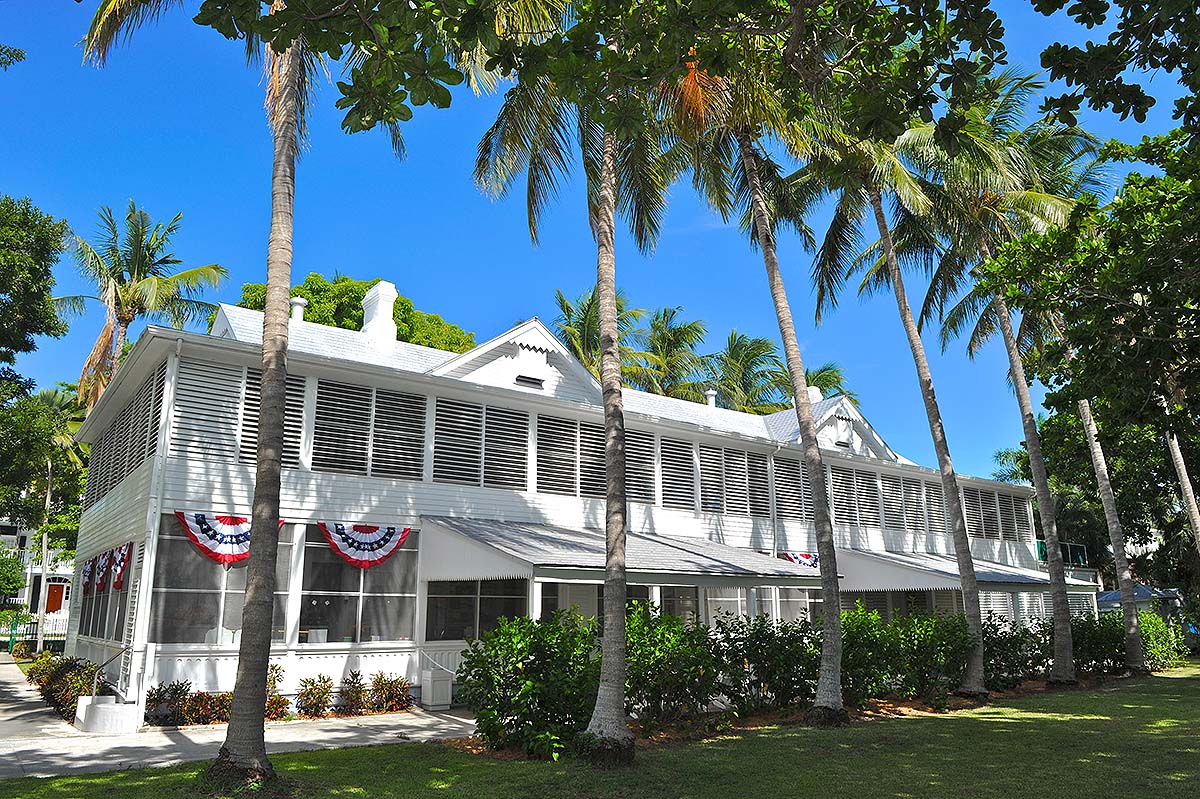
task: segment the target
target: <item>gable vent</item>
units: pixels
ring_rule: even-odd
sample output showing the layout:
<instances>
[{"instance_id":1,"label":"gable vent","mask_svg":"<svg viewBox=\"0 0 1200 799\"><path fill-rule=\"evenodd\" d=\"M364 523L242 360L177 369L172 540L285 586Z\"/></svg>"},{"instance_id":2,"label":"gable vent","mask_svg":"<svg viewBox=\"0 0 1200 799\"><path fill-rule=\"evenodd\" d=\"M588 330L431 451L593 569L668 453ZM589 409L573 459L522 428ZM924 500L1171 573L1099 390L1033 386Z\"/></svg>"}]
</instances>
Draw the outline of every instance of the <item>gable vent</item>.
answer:
<instances>
[{"instance_id":1,"label":"gable vent","mask_svg":"<svg viewBox=\"0 0 1200 799\"><path fill-rule=\"evenodd\" d=\"M515 379L515 383L520 386L537 389L540 390L544 388L544 379L525 375L517 375Z\"/></svg>"},{"instance_id":2,"label":"gable vent","mask_svg":"<svg viewBox=\"0 0 1200 799\"><path fill-rule=\"evenodd\" d=\"M368 387L320 380L318 384L314 427L312 465L317 470L366 475L368 469L373 391Z\"/></svg>"},{"instance_id":3,"label":"gable vent","mask_svg":"<svg viewBox=\"0 0 1200 799\"><path fill-rule=\"evenodd\" d=\"M377 389L375 395L374 413L371 428L370 475L420 481L423 476L427 400L424 396Z\"/></svg>"},{"instance_id":4,"label":"gable vent","mask_svg":"<svg viewBox=\"0 0 1200 799\"><path fill-rule=\"evenodd\" d=\"M484 460L483 485L487 487L523 491L527 489L527 478L529 415L525 412L488 406L485 410L484 421Z\"/></svg>"},{"instance_id":5,"label":"gable vent","mask_svg":"<svg viewBox=\"0 0 1200 799\"><path fill-rule=\"evenodd\" d=\"M660 442L660 453L662 477L662 501L663 507L688 510L695 510L695 482L693 446L690 442L664 438Z\"/></svg>"},{"instance_id":6,"label":"gable vent","mask_svg":"<svg viewBox=\"0 0 1200 799\"><path fill-rule=\"evenodd\" d=\"M626 429L626 491L628 500L652 504L656 501L655 458L655 439L654 434L646 431Z\"/></svg>"},{"instance_id":7,"label":"gable vent","mask_svg":"<svg viewBox=\"0 0 1200 799\"><path fill-rule=\"evenodd\" d=\"M435 482L472 485L479 485L481 477L482 433L483 409L480 405L438 397L435 402L435 420L433 478Z\"/></svg>"},{"instance_id":8,"label":"gable vent","mask_svg":"<svg viewBox=\"0 0 1200 799\"><path fill-rule=\"evenodd\" d=\"M237 457L238 416L240 400L239 392L229 392L226 387L239 385L245 377L242 368L208 361L184 359L179 362L176 381L170 452L172 456L199 460L232 461Z\"/></svg>"},{"instance_id":9,"label":"gable vent","mask_svg":"<svg viewBox=\"0 0 1200 799\"><path fill-rule=\"evenodd\" d=\"M300 463L300 450L304 419L305 377L296 375L287 375L284 427L284 440L281 461L283 468L297 468ZM257 463L257 437L261 403L261 387L262 373L260 369L248 368L246 372L239 435L239 462L252 465Z\"/></svg>"},{"instance_id":10,"label":"gable vent","mask_svg":"<svg viewBox=\"0 0 1200 799\"><path fill-rule=\"evenodd\" d=\"M537 488L539 492L575 495L577 487L576 480L578 464L578 425L574 420L538 415L537 420L536 452L537 456L536 473Z\"/></svg>"}]
</instances>

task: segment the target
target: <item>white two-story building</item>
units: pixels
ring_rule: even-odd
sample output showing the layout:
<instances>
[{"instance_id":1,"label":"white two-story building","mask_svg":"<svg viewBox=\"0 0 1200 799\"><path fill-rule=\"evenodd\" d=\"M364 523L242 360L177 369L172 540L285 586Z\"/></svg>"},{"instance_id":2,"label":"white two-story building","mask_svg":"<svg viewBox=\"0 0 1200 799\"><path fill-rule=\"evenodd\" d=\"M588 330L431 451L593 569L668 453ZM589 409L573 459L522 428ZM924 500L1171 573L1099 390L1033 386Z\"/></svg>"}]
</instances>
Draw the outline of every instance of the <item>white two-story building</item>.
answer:
<instances>
[{"instance_id":1,"label":"white two-story building","mask_svg":"<svg viewBox=\"0 0 1200 799\"><path fill-rule=\"evenodd\" d=\"M291 324L273 659L285 668L285 693L305 676L384 671L405 674L419 686L425 668L455 669L464 641L486 631L503 615L541 615L563 606L597 614L603 578L604 459L600 386L539 320L530 320L461 355L395 341L393 285L381 282L367 295L362 332L305 323L298 303ZM151 327L143 334L79 434L93 445L71 600L69 651L101 663L125 701L138 704L151 684L187 678L196 690L231 690L239 642L251 503L254 486L262 318L259 312L222 305L209 336ZM761 417L630 390L626 390L630 595L706 619L721 611L768 613L778 617L819 616L821 604L811 512L793 411ZM962 609L938 474L898 456L847 399L834 396L813 406L826 459L845 601L860 600L887 615ZM1048 610L1047 580L1037 561L1029 488L964 476L964 502L985 609L1015 617L1041 616ZM1094 612L1095 584L1071 579L1072 606Z\"/></svg>"}]
</instances>

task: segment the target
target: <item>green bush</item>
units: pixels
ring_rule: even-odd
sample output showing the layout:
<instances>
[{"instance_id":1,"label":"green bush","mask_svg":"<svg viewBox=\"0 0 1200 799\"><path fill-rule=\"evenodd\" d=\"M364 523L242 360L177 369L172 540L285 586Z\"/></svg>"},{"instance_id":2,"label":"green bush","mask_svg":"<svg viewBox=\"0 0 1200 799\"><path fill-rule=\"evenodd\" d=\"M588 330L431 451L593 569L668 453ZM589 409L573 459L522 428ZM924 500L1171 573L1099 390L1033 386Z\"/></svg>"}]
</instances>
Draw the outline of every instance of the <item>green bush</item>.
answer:
<instances>
[{"instance_id":1,"label":"green bush","mask_svg":"<svg viewBox=\"0 0 1200 799\"><path fill-rule=\"evenodd\" d=\"M185 723L191 725L206 725L228 722L232 703L232 693L210 693L201 691L189 695L183 702L182 716Z\"/></svg>"},{"instance_id":2,"label":"green bush","mask_svg":"<svg viewBox=\"0 0 1200 799\"><path fill-rule=\"evenodd\" d=\"M411 686L406 677L379 672L372 676L368 697L370 706L376 711L387 712L397 712L404 711L412 707L415 701L411 694Z\"/></svg>"},{"instance_id":3,"label":"green bush","mask_svg":"<svg viewBox=\"0 0 1200 799\"><path fill-rule=\"evenodd\" d=\"M306 718L319 718L325 716L332 705L333 691L333 683L332 678L326 675L319 675L314 678L308 678L300 680L300 687L295 700L295 704L298 714Z\"/></svg>"},{"instance_id":4,"label":"green bush","mask_svg":"<svg viewBox=\"0 0 1200 799\"><path fill-rule=\"evenodd\" d=\"M819 629L807 621L775 621L764 615L751 618L739 614L721 613L716 619L712 631L713 647L718 666L721 693L737 713L744 715L766 709L781 709L797 703L811 701L814 695L820 659Z\"/></svg>"},{"instance_id":5,"label":"green bush","mask_svg":"<svg viewBox=\"0 0 1200 799\"><path fill-rule=\"evenodd\" d=\"M268 664L267 675L267 697L265 711L265 717L267 721L276 721L285 719L289 715L291 707L290 701L279 693L278 689L283 680L284 670L279 664Z\"/></svg>"},{"instance_id":6,"label":"green bush","mask_svg":"<svg viewBox=\"0 0 1200 799\"><path fill-rule=\"evenodd\" d=\"M74 720L79 697L92 694L98 669L97 664L82 658L58 656L47 651L42 653L34 660L26 674L27 680L37 688L43 697L64 719ZM102 678L98 684L100 695L112 693Z\"/></svg>"},{"instance_id":7,"label":"green bush","mask_svg":"<svg viewBox=\"0 0 1200 799\"><path fill-rule=\"evenodd\" d=\"M633 604L627 617L627 674L626 709L638 718L646 732L664 726L698 718L721 692L718 669L707 627L642 603Z\"/></svg>"},{"instance_id":8,"label":"green bush","mask_svg":"<svg viewBox=\"0 0 1200 799\"><path fill-rule=\"evenodd\" d=\"M1183 628L1178 624L1166 622L1157 612L1148 610L1139 612L1138 617L1143 645L1143 651L1147 668L1154 672L1182 665L1189 653L1184 638Z\"/></svg>"},{"instance_id":9,"label":"green bush","mask_svg":"<svg viewBox=\"0 0 1200 799\"><path fill-rule=\"evenodd\" d=\"M1025 624L1013 621L1005 617L990 614L983 619L982 637L984 651L986 686L989 690L1006 690L1014 688L1023 682L1044 677L1050 661L1052 623L1048 620L1032 620Z\"/></svg>"},{"instance_id":10,"label":"green bush","mask_svg":"<svg viewBox=\"0 0 1200 799\"><path fill-rule=\"evenodd\" d=\"M356 670L350 672L343 680L339 693L340 702L337 708L338 712L347 715L362 715L368 708L368 698L366 685L360 672Z\"/></svg>"},{"instance_id":11,"label":"green bush","mask_svg":"<svg viewBox=\"0 0 1200 799\"><path fill-rule=\"evenodd\" d=\"M555 612L548 620L537 621L524 617L502 619L497 628L467 645L456 677L461 684L461 698L476 714L477 732L493 748L515 747L534 757L551 757L564 746L571 745L590 717L599 682L599 662L596 651L596 622L571 610Z\"/></svg>"},{"instance_id":12,"label":"green bush","mask_svg":"<svg viewBox=\"0 0 1200 799\"><path fill-rule=\"evenodd\" d=\"M964 615L922 615L916 614L896 618L888 625L894 638L894 645L901 660L895 664L899 687L905 695L933 702L939 702L962 681L975 640L969 630Z\"/></svg>"},{"instance_id":13,"label":"green bush","mask_svg":"<svg viewBox=\"0 0 1200 799\"><path fill-rule=\"evenodd\" d=\"M1118 613L1105 613L1097 617L1090 615L1072 616L1071 623L1075 668L1078 673L1095 675L1110 673L1118 673L1124 670L1125 657L1124 650L1124 628L1122 616Z\"/></svg>"},{"instance_id":14,"label":"green bush","mask_svg":"<svg viewBox=\"0 0 1200 799\"><path fill-rule=\"evenodd\" d=\"M151 725L166 726L177 726L185 723L185 704L191 693L191 682L186 680L162 683L148 689L146 696L146 722Z\"/></svg>"},{"instance_id":15,"label":"green bush","mask_svg":"<svg viewBox=\"0 0 1200 799\"><path fill-rule=\"evenodd\" d=\"M25 641L18 641L12 646L11 655L14 660L27 660L32 659L33 655L28 645Z\"/></svg>"},{"instance_id":16,"label":"green bush","mask_svg":"<svg viewBox=\"0 0 1200 799\"><path fill-rule=\"evenodd\" d=\"M885 696L897 689L901 681L897 671L902 657L900 644L895 630L884 622L877 611L868 611L860 600L853 609L842 611L842 635L843 639L842 682L844 699L848 703L861 706L867 699Z\"/></svg>"}]
</instances>

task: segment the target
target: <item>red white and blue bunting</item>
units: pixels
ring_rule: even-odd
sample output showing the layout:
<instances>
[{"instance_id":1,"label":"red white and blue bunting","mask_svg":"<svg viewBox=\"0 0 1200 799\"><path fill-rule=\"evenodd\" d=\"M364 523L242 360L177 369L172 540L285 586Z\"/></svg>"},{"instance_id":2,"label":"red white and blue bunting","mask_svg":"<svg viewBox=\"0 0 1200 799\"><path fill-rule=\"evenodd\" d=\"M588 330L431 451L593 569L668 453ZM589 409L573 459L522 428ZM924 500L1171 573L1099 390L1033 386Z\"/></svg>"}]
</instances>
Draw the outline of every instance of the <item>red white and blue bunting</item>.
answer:
<instances>
[{"instance_id":1,"label":"red white and blue bunting","mask_svg":"<svg viewBox=\"0 0 1200 799\"><path fill-rule=\"evenodd\" d=\"M85 595L91 592L95 558L90 558L84 562L81 575L82 591Z\"/></svg>"},{"instance_id":2,"label":"red white and blue bunting","mask_svg":"<svg viewBox=\"0 0 1200 799\"><path fill-rule=\"evenodd\" d=\"M228 568L234 564L246 560L249 556L251 531L251 519L246 517L198 512L176 511L175 515L185 533L193 543L206 557ZM279 525L281 529L285 521L280 520Z\"/></svg>"},{"instance_id":3,"label":"red white and blue bunting","mask_svg":"<svg viewBox=\"0 0 1200 799\"><path fill-rule=\"evenodd\" d=\"M112 587L115 592L124 589L125 577L131 558L133 546L131 542L117 547L111 552L111 564L110 569L112 576Z\"/></svg>"},{"instance_id":4,"label":"red white and blue bunting","mask_svg":"<svg viewBox=\"0 0 1200 799\"><path fill-rule=\"evenodd\" d=\"M106 590L109 571L112 559L112 551L103 551L95 559L93 579L96 593L102 593Z\"/></svg>"},{"instance_id":5,"label":"red white and blue bunting","mask_svg":"<svg viewBox=\"0 0 1200 799\"><path fill-rule=\"evenodd\" d=\"M403 545L411 531L408 527L369 525L346 522L317 521L318 527L324 535L333 551L348 563L363 569L383 563Z\"/></svg>"},{"instance_id":6,"label":"red white and blue bunting","mask_svg":"<svg viewBox=\"0 0 1200 799\"><path fill-rule=\"evenodd\" d=\"M801 566L815 569L819 568L819 556L814 553L786 552L779 552L778 556L783 559Z\"/></svg>"}]
</instances>

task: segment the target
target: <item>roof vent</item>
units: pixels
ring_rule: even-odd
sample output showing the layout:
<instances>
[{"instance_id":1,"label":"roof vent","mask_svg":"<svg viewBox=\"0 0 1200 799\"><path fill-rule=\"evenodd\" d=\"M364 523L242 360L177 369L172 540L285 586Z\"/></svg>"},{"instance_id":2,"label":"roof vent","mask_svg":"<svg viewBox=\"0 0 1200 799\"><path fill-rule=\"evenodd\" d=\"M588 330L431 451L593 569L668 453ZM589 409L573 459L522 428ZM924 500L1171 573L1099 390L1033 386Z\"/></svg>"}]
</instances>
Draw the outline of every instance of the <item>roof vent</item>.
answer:
<instances>
[{"instance_id":1,"label":"roof vent","mask_svg":"<svg viewBox=\"0 0 1200 799\"><path fill-rule=\"evenodd\" d=\"M515 383L521 386L538 389L540 390L544 388L544 381L542 378L538 378L526 375L517 375L515 379Z\"/></svg>"},{"instance_id":2,"label":"roof vent","mask_svg":"<svg viewBox=\"0 0 1200 799\"><path fill-rule=\"evenodd\" d=\"M710 388L704 391L704 394L706 402L709 407L717 407L717 396L718 392L714 389Z\"/></svg>"},{"instance_id":3,"label":"roof vent","mask_svg":"<svg viewBox=\"0 0 1200 799\"><path fill-rule=\"evenodd\" d=\"M373 344L390 346L395 343L398 335L394 318L394 306L399 294L393 282L380 281L368 290L362 302L364 317L362 332L367 335Z\"/></svg>"},{"instance_id":4,"label":"roof vent","mask_svg":"<svg viewBox=\"0 0 1200 799\"><path fill-rule=\"evenodd\" d=\"M308 300L303 297L293 297L290 299L291 313L291 321L303 321L304 317L304 311L308 304Z\"/></svg>"},{"instance_id":5,"label":"roof vent","mask_svg":"<svg viewBox=\"0 0 1200 799\"><path fill-rule=\"evenodd\" d=\"M824 399L821 389L814 386L808 386L807 389L810 403L814 404L820 402Z\"/></svg>"}]
</instances>

